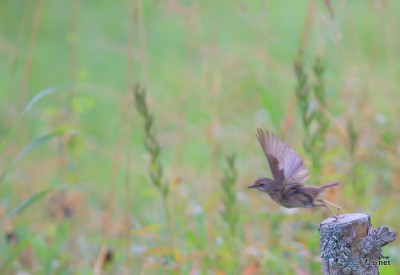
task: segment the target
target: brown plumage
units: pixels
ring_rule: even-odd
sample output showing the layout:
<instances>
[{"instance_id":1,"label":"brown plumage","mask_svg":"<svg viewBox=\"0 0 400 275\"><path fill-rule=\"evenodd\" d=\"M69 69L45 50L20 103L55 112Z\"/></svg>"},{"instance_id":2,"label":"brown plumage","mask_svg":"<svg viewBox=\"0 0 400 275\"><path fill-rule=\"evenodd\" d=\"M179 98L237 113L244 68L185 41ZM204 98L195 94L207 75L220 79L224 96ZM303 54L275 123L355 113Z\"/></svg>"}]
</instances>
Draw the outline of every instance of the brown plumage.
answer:
<instances>
[{"instance_id":1,"label":"brown plumage","mask_svg":"<svg viewBox=\"0 0 400 275\"><path fill-rule=\"evenodd\" d=\"M272 132L257 129L257 137L266 156L272 173L273 179L267 178L261 178L248 188L255 188L266 193L277 203L287 208L304 207L326 207L336 218L338 217L327 205L335 207L340 214L341 208L323 199L319 198L320 194L327 188L339 185L338 181L317 187L302 184L309 179L309 173L303 161L295 151L286 143L281 141Z\"/></svg>"}]
</instances>

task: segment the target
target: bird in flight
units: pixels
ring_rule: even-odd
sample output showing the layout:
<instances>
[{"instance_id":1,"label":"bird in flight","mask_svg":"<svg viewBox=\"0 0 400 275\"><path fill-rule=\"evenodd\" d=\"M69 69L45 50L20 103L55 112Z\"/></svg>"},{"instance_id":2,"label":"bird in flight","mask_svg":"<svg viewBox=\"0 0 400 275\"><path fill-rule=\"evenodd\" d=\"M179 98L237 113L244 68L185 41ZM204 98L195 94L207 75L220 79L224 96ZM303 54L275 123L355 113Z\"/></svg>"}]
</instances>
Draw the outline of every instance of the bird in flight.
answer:
<instances>
[{"instance_id":1,"label":"bird in flight","mask_svg":"<svg viewBox=\"0 0 400 275\"><path fill-rule=\"evenodd\" d=\"M266 193L276 202L280 205L289 208L304 207L302 208L321 207L326 207L333 215L337 219L341 211L340 207L320 198L321 193L326 189L340 184L338 182L334 182L321 186L308 186L303 184L311 177L301 157L286 143L281 141L271 132L267 130L257 129L257 137L265 154L269 164L270 169L272 173L273 179L264 177L256 180L254 184L247 187L254 188ZM330 205L338 210L338 215L329 207Z\"/></svg>"}]
</instances>

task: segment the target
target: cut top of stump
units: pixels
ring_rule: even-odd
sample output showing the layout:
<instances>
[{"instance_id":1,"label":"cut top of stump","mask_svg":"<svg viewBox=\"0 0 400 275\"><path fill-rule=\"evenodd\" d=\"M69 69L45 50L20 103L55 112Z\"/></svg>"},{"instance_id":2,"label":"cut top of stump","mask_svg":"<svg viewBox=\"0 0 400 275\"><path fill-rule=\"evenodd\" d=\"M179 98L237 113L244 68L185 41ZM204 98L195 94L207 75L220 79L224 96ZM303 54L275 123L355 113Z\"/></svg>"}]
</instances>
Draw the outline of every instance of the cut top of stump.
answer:
<instances>
[{"instance_id":1,"label":"cut top of stump","mask_svg":"<svg viewBox=\"0 0 400 275\"><path fill-rule=\"evenodd\" d=\"M347 244L353 242L357 239L366 237L371 226L370 217L368 214L362 213L352 213L348 214L344 214L339 216L337 220L334 218L329 218L321 222L318 228L322 239L332 239L333 236L346 242Z\"/></svg>"},{"instance_id":2,"label":"cut top of stump","mask_svg":"<svg viewBox=\"0 0 400 275\"><path fill-rule=\"evenodd\" d=\"M320 223L320 226L329 225L342 225L346 223L353 223L358 221L358 219L361 223L370 222L370 218L368 214L362 213L349 213L351 214L346 214L340 215L337 219L337 220L333 217L326 219Z\"/></svg>"}]
</instances>

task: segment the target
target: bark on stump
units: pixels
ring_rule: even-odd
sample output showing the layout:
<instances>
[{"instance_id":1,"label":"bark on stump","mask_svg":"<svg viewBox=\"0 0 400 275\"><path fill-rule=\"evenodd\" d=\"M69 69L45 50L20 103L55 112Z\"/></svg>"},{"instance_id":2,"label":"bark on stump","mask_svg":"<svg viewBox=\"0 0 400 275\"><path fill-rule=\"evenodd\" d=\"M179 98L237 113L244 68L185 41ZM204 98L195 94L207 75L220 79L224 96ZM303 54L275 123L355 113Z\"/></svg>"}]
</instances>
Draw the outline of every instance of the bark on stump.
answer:
<instances>
[{"instance_id":1,"label":"bark on stump","mask_svg":"<svg viewBox=\"0 0 400 275\"><path fill-rule=\"evenodd\" d=\"M398 234L383 226L376 229L372 228L369 215L362 213L341 214L336 222L333 218L329 218L321 222L318 228L320 236L321 247L322 269L324 275L331 274L361 274L366 275L379 274L379 264L390 264L390 259L386 259L382 254L381 247L395 240Z\"/></svg>"}]
</instances>

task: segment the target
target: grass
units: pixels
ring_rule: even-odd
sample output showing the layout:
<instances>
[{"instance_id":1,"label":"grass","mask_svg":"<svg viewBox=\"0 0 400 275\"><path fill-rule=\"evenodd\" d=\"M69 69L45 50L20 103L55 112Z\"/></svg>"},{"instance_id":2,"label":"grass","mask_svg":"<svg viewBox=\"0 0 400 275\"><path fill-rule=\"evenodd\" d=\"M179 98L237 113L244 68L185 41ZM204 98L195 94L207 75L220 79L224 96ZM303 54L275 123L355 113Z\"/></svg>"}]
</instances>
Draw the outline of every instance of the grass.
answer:
<instances>
[{"instance_id":1,"label":"grass","mask_svg":"<svg viewBox=\"0 0 400 275\"><path fill-rule=\"evenodd\" d=\"M323 77L324 69L321 59L317 56L313 69L315 79L313 84L310 83L309 76L306 71L302 52L299 52L294 65L294 69L298 83L295 91L299 109L301 114L303 128L305 133L304 142L304 148L311 159L313 172L318 175L321 173L321 167L325 164L320 160L324 152L326 135L329 125L329 121L326 114L329 110L325 100L327 92L325 88Z\"/></svg>"},{"instance_id":2,"label":"grass","mask_svg":"<svg viewBox=\"0 0 400 275\"><path fill-rule=\"evenodd\" d=\"M313 167L313 156L303 148L306 137L295 91L298 83L292 67L300 47L303 51L303 63L312 83L319 83L326 109L319 117L328 121L323 146L319 148L321 167L315 171L309 183L317 185L339 179L342 185L326 195L327 199L341 206L345 212L371 213L373 226L387 225L394 230L400 231L396 208L400 193L399 138L399 64L396 60L400 39L395 33L399 26L400 4L394 1L332 2L335 17L331 16L323 1L291 1L290 5L282 1L238 1L200 2L177 0L165 1L92 1L54 2L43 0L27 2L3 0L0 5L0 154L0 221L13 214L1 229L0 250L1 274L10 274L25 271L35 274L92 274L94 270L108 274L122 274L130 269L132 274L258 274L320 273L317 225L327 214L321 210L300 209L293 213L279 207L268 198L246 189L257 177L269 175L267 164L255 137L255 129L259 127L271 129L287 141L304 157L308 167ZM142 118L134 109L131 90L136 82L146 88L146 103L154 119L154 127L162 154L157 161L163 168L163 184L168 187L168 202L174 244L169 246L162 194L149 181L149 154L142 142L146 137ZM221 186L228 152L235 152L235 184L229 185L229 194L236 194L237 223L235 239L236 253L226 244L227 222L220 216L224 205L224 192ZM381 270L383 275L399 273L399 241L383 249L393 264ZM324 69L321 79L312 71L319 57ZM31 144L36 144L14 164L13 160ZM50 187L55 189L43 196L35 196ZM40 198L30 205L23 204L28 198ZM63 133L47 139L49 133ZM22 203L23 211L15 211Z\"/></svg>"}]
</instances>

